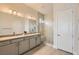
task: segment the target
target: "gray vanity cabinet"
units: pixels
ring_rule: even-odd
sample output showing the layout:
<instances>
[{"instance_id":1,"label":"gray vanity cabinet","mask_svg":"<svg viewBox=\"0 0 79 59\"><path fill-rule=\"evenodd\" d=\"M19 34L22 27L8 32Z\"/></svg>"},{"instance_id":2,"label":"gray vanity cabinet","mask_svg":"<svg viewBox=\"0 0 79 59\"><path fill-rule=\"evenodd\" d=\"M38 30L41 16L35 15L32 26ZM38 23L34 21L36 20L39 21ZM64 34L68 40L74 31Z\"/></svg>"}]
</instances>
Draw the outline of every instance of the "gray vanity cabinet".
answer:
<instances>
[{"instance_id":1,"label":"gray vanity cabinet","mask_svg":"<svg viewBox=\"0 0 79 59\"><path fill-rule=\"evenodd\" d=\"M19 54L21 54L29 50L30 49L29 46L29 39L27 38L26 37L23 41L19 42Z\"/></svg>"},{"instance_id":2,"label":"gray vanity cabinet","mask_svg":"<svg viewBox=\"0 0 79 59\"><path fill-rule=\"evenodd\" d=\"M0 55L14 55L23 54L23 53L28 51L40 44L41 42L40 36L36 35L32 35L34 36L24 37L16 38L11 40L1 41L0 44Z\"/></svg>"},{"instance_id":3,"label":"gray vanity cabinet","mask_svg":"<svg viewBox=\"0 0 79 59\"><path fill-rule=\"evenodd\" d=\"M15 44L11 44L0 47L0 55L17 55L18 53L18 43L13 43Z\"/></svg>"}]
</instances>

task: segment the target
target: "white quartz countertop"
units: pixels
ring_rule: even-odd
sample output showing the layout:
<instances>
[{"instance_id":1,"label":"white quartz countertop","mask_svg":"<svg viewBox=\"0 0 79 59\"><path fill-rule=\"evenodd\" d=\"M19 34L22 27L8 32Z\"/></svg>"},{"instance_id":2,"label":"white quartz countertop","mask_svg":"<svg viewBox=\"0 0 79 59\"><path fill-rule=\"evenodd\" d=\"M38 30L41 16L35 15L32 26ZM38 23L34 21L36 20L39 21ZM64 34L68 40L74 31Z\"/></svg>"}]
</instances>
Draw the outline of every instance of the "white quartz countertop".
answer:
<instances>
[{"instance_id":1,"label":"white quartz countertop","mask_svg":"<svg viewBox=\"0 0 79 59\"><path fill-rule=\"evenodd\" d=\"M10 40L23 37L27 37L35 35L39 35L41 33L32 33L34 34L29 34L23 35L25 34L19 35L12 36L4 37L0 37L0 42L3 41Z\"/></svg>"}]
</instances>

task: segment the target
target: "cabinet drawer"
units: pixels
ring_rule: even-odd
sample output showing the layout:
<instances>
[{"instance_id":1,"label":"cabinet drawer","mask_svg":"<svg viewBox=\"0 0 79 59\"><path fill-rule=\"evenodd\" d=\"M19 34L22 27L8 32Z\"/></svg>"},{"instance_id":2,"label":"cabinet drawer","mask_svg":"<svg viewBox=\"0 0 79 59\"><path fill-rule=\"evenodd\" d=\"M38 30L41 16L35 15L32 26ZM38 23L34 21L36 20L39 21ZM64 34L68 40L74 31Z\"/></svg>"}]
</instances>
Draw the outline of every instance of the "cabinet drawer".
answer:
<instances>
[{"instance_id":1,"label":"cabinet drawer","mask_svg":"<svg viewBox=\"0 0 79 59\"><path fill-rule=\"evenodd\" d=\"M30 37L24 37L24 40L26 40L30 39Z\"/></svg>"},{"instance_id":2,"label":"cabinet drawer","mask_svg":"<svg viewBox=\"0 0 79 59\"><path fill-rule=\"evenodd\" d=\"M0 47L0 55L17 55L18 53L18 46L15 42L14 44L10 44L5 46Z\"/></svg>"},{"instance_id":3,"label":"cabinet drawer","mask_svg":"<svg viewBox=\"0 0 79 59\"><path fill-rule=\"evenodd\" d=\"M0 42L0 46L4 46L5 45L10 44L10 41L3 41L5 42Z\"/></svg>"},{"instance_id":4,"label":"cabinet drawer","mask_svg":"<svg viewBox=\"0 0 79 59\"><path fill-rule=\"evenodd\" d=\"M23 38L18 38L20 39L15 39L11 40L11 44L12 43L18 42L23 40Z\"/></svg>"},{"instance_id":5,"label":"cabinet drawer","mask_svg":"<svg viewBox=\"0 0 79 59\"><path fill-rule=\"evenodd\" d=\"M34 35L36 36L32 36L34 37L38 37L38 35Z\"/></svg>"}]
</instances>

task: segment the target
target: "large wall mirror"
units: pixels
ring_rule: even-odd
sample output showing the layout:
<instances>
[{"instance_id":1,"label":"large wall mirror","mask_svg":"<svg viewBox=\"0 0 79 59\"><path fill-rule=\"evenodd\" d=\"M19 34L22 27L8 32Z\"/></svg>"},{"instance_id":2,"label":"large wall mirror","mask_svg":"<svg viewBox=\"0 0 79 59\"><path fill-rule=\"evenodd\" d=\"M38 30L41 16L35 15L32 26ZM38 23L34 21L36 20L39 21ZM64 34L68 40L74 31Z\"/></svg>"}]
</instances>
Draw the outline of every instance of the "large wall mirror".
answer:
<instances>
[{"instance_id":1,"label":"large wall mirror","mask_svg":"<svg viewBox=\"0 0 79 59\"><path fill-rule=\"evenodd\" d=\"M2 12L0 12L0 35L12 35L14 31L16 34L20 34L23 33L24 29L24 19L25 18L14 15Z\"/></svg>"},{"instance_id":2,"label":"large wall mirror","mask_svg":"<svg viewBox=\"0 0 79 59\"><path fill-rule=\"evenodd\" d=\"M38 32L42 34L44 34L44 22L43 24L44 19L44 15L43 15L39 13L38 13L37 17L38 16L35 20L33 19L28 19L24 17L20 17L16 15L8 14L9 13L0 12L0 35L10 35L14 33L15 31L15 34L20 34L24 33L25 30L27 33L34 33Z\"/></svg>"},{"instance_id":3,"label":"large wall mirror","mask_svg":"<svg viewBox=\"0 0 79 59\"><path fill-rule=\"evenodd\" d=\"M33 33L38 32L38 24L37 20L31 19L26 19L25 22L25 31L27 31L27 33Z\"/></svg>"}]
</instances>

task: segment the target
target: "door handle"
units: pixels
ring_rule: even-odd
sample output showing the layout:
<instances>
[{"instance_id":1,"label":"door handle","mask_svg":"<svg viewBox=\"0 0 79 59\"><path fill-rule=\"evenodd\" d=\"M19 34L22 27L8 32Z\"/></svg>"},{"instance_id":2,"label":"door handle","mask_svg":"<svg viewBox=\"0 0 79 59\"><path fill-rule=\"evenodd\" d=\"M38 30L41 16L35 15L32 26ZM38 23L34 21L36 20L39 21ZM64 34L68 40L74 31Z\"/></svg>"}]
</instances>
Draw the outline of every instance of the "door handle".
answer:
<instances>
[{"instance_id":1,"label":"door handle","mask_svg":"<svg viewBox=\"0 0 79 59\"><path fill-rule=\"evenodd\" d=\"M62 36L59 34L57 34L57 36Z\"/></svg>"}]
</instances>

